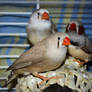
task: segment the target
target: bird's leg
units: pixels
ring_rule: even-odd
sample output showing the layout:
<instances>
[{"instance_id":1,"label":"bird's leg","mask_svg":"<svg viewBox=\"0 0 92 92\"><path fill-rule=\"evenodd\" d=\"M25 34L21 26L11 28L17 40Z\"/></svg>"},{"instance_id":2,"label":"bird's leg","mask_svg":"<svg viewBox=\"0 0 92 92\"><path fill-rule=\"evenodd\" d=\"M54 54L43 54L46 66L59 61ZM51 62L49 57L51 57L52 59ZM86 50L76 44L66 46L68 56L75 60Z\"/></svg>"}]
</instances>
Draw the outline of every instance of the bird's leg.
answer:
<instances>
[{"instance_id":1,"label":"bird's leg","mask_svg":"<svg viewBox=\"0 0 92 92\"><path fill-rule=\"evenodd\" d=\"M45 77L37 73L38 74L32 74L35 76L43 80L39 83L41 86L42 83L47 81L51 79L56 79L61 78L56 76L51 77L47 78L49 77Z\"/></svg>"},{"instance_id":2,"label":"bird's leg","mask_svg":"<svg viewBox=\"0 0 92 92\"><path fill-rule=\"evenodd\" d=\"M80 64L80 65L84 65L86 63L84 62L79 61L81 60L76 59L72 60L74 61Z\"/></svg>"},{"instance_id":3,"label":"bird's leg","mask_svg":"<svg viewBox=\"0 0 92 92\"><path fill-rule=\"evenodd\" d=\"M35 75L35 76L43 80L48 80L48 77L45 77L39 74Z\"/></svg>"},{"instance_id":4,"label":"bird's leg","mask_svg":"<svg viewBox=\"0 0 92 92\"><path fill-rule=\"evenodd\" d=\"M57 79L62 77L55 76L47 78L49 77L44 77L43 75L44 79L39 83L40 85L47 81L53 79ZM42 76L41 75L41 77L42 77Z\"/></svg>"},{"instance_id":5,"label":"bird's leg","mask_svg":"<svg viewBox=\"0 0 92 92\"><path fill-rule=\"evenodd\" d=\"M43 80L39 83L41 86L42 83L47 81L48 79L49 81L48 77L43 76L39 74L36 72L35 73L31 73L36 77L41 79Z\"/></svg>"}]
</instances>

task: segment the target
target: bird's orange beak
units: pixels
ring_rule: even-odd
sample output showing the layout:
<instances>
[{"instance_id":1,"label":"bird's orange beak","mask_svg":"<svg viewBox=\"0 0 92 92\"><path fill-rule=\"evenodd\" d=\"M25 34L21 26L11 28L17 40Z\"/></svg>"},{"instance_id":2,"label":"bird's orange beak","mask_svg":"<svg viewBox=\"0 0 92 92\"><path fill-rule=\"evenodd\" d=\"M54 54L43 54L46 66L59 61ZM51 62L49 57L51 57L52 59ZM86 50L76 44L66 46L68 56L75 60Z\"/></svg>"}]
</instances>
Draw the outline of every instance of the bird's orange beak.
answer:
<instances>
[{"instance_id":1,"label":"bird's orange beak","mask_svg":"<svg viewBox=\"0 0 92 92\"><path fill-rule=\"evenodd\" d=\"M45 11L42 15L42 19L48 20L49 18L49 14L46 12Z\"/></svg>"},{"instance_id":2,"label":"bird's orange beak","mask_svg":"<svg viewBox=\"0 0 92 92\"><path fill-rule=\"evenodd\" d=\"M70 38L69 37L65 37L64 41L63 41L62 45L67 45L65 46L72 44L70 42Z\"/></svg>"}]
</instances>

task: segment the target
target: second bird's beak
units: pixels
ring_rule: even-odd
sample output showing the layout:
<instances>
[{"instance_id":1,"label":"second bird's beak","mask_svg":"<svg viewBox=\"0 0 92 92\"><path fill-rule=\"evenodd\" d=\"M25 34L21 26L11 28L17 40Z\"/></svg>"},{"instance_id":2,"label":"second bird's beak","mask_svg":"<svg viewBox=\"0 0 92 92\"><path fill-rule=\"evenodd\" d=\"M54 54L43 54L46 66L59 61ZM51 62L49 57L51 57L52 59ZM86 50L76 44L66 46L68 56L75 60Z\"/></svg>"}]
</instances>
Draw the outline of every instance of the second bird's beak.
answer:
<instances>
[{"instance_id":1,"label":"second bird's beak","mask_svg":"<svg viewBox=\"0 0 92 92\"><path fill-rule=\"evenodd\" d=\"M49 14L46 12L45 11L42 15L42 19L48 20L49 18Z\"/></svg>"},{"instance_id":2,"label":"second bird's beak","mask_svg":"<svg viewBox=\"0 0 92 92\"><path fill-rule=\"evenodd\" d=\"M67 46L71 44L70 42L70 38L69 37L65 37L65 38L62 44L63 45Z\"/></svg>"}]
</instances>

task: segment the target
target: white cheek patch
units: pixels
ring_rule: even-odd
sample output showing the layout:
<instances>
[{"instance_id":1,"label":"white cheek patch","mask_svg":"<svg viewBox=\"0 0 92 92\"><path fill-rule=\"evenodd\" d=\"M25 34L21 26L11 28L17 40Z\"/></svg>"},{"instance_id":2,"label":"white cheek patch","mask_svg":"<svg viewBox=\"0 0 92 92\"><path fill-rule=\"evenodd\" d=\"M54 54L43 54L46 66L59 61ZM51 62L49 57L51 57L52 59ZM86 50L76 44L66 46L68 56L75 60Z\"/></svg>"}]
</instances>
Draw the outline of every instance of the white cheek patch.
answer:
<instances>
[{"instance_id":1,"label":"white cheek patch","mask_svg":"<svg viewBox=\"0 0 92 92\"><path fill-rule=\"evenodd\" d=\"M65 47L63 44L63 40L61 40L60 43L59 47L60 46L61 47Z\"/></svg>"},{"instance_id":2,"label":"white cheek patch","mask_svg":"<svg viewBox=\"0 0 92 92\"><path fill-rule=\"evenodd\" d=\"M57 48L61 48L66 46L62 45L63 44L63 40L59 40L57 44Z\"/></svg>"}]
</instances>

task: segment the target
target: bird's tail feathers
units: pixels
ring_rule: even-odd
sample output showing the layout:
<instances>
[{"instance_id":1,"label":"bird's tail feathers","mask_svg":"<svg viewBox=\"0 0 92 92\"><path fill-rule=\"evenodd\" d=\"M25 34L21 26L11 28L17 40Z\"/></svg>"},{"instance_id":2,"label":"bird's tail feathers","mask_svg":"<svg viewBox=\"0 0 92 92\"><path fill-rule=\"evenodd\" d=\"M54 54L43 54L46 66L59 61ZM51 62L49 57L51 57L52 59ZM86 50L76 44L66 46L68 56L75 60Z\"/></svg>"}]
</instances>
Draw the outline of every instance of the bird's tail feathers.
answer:
<instances>
[{"instance_id":1,"label":"bird's tail feathers","mask_svg":"<svg viewBox=\"0 0 92 92\"><path fill-rule=\"evenodd\" d=\"M13 81L15 81L17 77L17 74L15 74L11 75L11 76L3 87L5 87L9 86L9 84ZM11 87L9 87L9 88L10 88Z\"/></svg>"}]
</instances>

